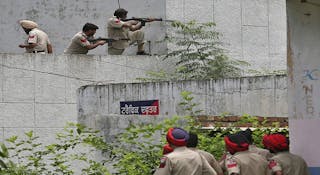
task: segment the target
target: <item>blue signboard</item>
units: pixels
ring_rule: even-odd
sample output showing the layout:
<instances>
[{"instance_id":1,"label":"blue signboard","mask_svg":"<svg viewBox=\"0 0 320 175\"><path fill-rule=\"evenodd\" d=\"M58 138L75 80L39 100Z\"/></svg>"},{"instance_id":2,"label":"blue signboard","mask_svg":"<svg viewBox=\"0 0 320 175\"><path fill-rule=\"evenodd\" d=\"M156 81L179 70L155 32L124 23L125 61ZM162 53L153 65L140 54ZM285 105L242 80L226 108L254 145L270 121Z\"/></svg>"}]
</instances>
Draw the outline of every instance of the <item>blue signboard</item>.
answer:
<instances>
[{"instance_id":1,"label":"blue signboard","mask_svg":"<svg viewBox=\"0 0 320 175\"><path fill-rule=\"evenodd\" d=\"M147 100L145 101L126 101L120 102L120 114L125 115L159 115L159 100Z\"/></svg>"}]
</instances>

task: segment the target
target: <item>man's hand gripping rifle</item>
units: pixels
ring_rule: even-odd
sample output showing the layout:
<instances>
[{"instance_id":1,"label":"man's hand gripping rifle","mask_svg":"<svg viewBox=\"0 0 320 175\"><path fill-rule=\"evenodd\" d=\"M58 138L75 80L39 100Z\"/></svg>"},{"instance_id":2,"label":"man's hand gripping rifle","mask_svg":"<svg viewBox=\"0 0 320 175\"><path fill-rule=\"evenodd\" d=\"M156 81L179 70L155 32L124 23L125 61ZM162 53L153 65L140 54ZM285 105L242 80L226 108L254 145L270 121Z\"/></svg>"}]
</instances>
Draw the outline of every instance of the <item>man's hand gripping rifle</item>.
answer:
<instances>
[{"instance_id":1,"label":"man's hand gripping rifle","mask_svg":"<svg viewBox=\"0 0 320 175\"><path fill-rule=\"evenodd\" d=\"M98 41L102 41L100 40L105 41L107 41L105 42L109 44L109 46L112 42L116 41L123 40L129 41L130 40L125 38L121 39L117 39L107 38L97 37L99 38L88 39L89 42L93 42L94 43Z\"/></svg>"}]
</instances>

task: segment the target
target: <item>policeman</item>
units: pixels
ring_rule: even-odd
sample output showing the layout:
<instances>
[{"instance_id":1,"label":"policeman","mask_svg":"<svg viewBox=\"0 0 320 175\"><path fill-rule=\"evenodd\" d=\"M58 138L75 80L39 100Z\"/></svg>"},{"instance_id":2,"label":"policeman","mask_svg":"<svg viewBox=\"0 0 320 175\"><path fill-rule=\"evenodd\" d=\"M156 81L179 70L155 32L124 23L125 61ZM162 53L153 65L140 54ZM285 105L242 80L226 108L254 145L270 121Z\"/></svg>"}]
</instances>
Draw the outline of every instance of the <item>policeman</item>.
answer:
<instances>
[{"instance_id":1,"label":"policeman","mask_svg":"<svg viewBox=\"0 0 320 175\"><path fill-rule=\"evenodd\" d=\"M94 43L91 43L87 40L90 39L94 39L94 34L95 34L97 29L100 29L94 24L90 23L86 23L83 27L82 31L74 35L71 41L71 42L67 48L64 52L64 53L69 54L87 54L89 50L91 50L95 48L100 45L104 45L106 42L107 41L100 40Z\"/></svg>"},{"instance_id":2,"label":"policeman","mask_svg":"<svg viewBox=\"0 0 320 175\"><path fill-rule=\"evenodd\" d=\"M108 53L111 55L121 55L124 51L129 45L131 43L137 42L138 46L137 56L138 55L147 55L144 51L144 32L141 30L142 26L141 22L132 20L125 22L121 20L128 18L127 17L127 15L128 11L124 9L120 8L114 12L114 16L110 18L109 19L107 25L108 37L115 40L112 44L108 46ZM153 21L152 20L151 18L149 22Z\"/></svg>"},{"instance_id":3,"label":"policeman","mask_svg":"<svg viewBox=\"0 0 320 175\"><path fill-rule=\"evenodd\" d=\"M269 161L269 168L272 172L272 175L309 175L306 162L305 163L304 159L297 155L295 155L289 152L289 144L288 140L284 135L280 134L271 134L269 135L265 135L263 138L263 145L273 153L275 154Z\"/></svg>"},{"instance_id":4,"label":"policeman","mask_svg":"<svg viewBox=\"0 0 320 175\"><path fill-rule=\"evenodd\" d=\"M230 154L231 155L227 156L224 162L224 169L226 169L228 175L266 175L269 173L267 168L268 164L267 160L265 158L258 154L248 151L249 145L249 144L246 139L242 134L238 133L234 134L231 134L225 137L224 139L226 147Z\"/></svg>"},{"instance_id":5,"label":"policeman","mask_svg":"<svg viewBox=\"0 0 320 175\"><path fill-rule=\"evenodd\" d=\"M19 45L20 48L24 48L26 49L26 53L39 53L43 54L48 53L52 53L52 46L47 34L43 31L39 29L37 23L34 22L29 20L21 20L19 22L21 26L24 30L27 35L28 35L28 39L26 39L25 43Z\"/></svg>"},{"instance_id":6,"label":"policeman","mask_svg":"<svg viewBox=\"0 0 320 175\"><path fill-rule=\"evenodd\" d=\"M216 175L216 173L206 160L198 153L187 148L186 146L189 135L186 131L180 128L169 128L166 138L171 148L173 148L173 152L165 155L161 158L160 166L159 167L153 175Z\"/></svg>"},{"instance_id":7,"label":"policeman","mask_svg":"<svg viewBox=\"0 0 320 175\"><path fill-rule=\"evenodd\" d=\"M173 152L173 148L171 148L169 144L167 144L163 146L163 155L169 154L169 153Z\"/></svg>"},{"instance_id":8,"label":"policeman","mask_svg":"<svg viewBox=\"0 0 320 175\"><path fill-rule=\"evenodd\" d=\"M187 147L192 150L197 152L205 158L213 169L217 172L218 175L223 175L223 172L220 166L220 165L212 154L208 152L201 150L200 150L196 148L198 144L198 135L194 133L189 132L189 138L187 142Z\"/></svg>"},{"instance_id":9,"label":"policeman","mask_svg":"<svg viewBox=\"0 0 320 175\"><path fill-rule=\"evenodd\" d=\"M240 131L240 133L244 135L246 138L249 144L249 151L256 153L262 156L267 159L267 160L273 156L271 152L270 154L270 151L266 149L260 148L258 147L253 143L254 141L252 137L252 132L250 128L249 128L244 131Z\"/></svg>"}]
</instances>

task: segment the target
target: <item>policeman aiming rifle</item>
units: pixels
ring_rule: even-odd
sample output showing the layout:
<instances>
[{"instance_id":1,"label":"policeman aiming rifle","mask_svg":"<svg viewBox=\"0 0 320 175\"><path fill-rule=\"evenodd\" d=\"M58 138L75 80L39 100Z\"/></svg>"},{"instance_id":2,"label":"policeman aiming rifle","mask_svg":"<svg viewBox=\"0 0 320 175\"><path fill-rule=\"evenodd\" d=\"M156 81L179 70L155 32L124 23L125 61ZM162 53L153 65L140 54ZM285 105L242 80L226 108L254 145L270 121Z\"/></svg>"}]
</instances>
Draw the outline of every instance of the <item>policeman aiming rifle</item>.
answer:
<instances>
[{"instance_id":1,"label":"policeman aiming rifle","mask_svg":"<svg viewBox=\"0 0 320 175\"><path fill-rule=\"evenodd\" d=\"M118 8L120 9L115 10L114 15L113 17L109 18L107 26L108 34L108 38L116 39L119 38L127 38L130 40L128 41L120 40L116 40L109 45L108 48L108 53L111 55L121 55L124 51L130 44L137 43L138 48L137 49L137 55L150 55L144 51L144 35L145 37L144 31L140 30L144 27L146 22L160 21L164 21L173 22L168 20L164 20L161 18L127 18L127 15L128 11L122 8Z\"/></svg>"}]
</instances>

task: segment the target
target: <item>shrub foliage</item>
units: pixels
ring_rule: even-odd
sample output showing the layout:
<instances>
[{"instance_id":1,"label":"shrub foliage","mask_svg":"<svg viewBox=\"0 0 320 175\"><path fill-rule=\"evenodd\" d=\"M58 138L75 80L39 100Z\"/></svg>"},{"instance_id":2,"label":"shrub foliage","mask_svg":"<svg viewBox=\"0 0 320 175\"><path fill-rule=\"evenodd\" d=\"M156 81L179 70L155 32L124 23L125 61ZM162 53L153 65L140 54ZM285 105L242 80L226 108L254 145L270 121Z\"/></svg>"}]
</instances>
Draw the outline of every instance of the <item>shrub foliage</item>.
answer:
<instances>
[{"instance_id":1,"label":"shrub foliage","mask_svg":"<svg viewBox=\"0 0 320 175\"><path fill-rule=\"evenodd\" d=\"M106 143L104 138L98 132L79 124L69 124L65 127L64 132L57 134L57 142L53 144L44 145L32 131L25 133L25 138L20 138L14 136L6 140L6 144L1 143L0 156L0 174L11 175L65 174L69 175L78 173L71 164L83 164L78 172L82 174L103 175L108 175L110 174L106 165L113 165L112 169L118 174L123 175L142 175L151 174L159 164L160 159L162 155L162 146L166 143L165 138L166 131L171 127L181 127L187 130L198 133L199 139L199 148L207 151L211 153L218 159L225 152L225 148L223 139L226 134L237 132L241 129L231 126L226 128L218 127L208 130L203 130L197 120L197 115L200 111L195 111L196 104L192 102L193 98L191 92L182 92L181 95L184 100L180 103L190 115L182 116L175 116L158 123L131 125L123 132L116 137L114 141ZM253 137L256 145L261 146L261 140L263 135L267 133L279 132L280 131L289 134L286 128L279 128L277 124L271 128L266 128L260 125L255 116L244 115L239 122L246 123L253 123ZM96 160L92 157L91 153L99 153L104 155L104 159Z\"/></svg>"}]
</instances>

